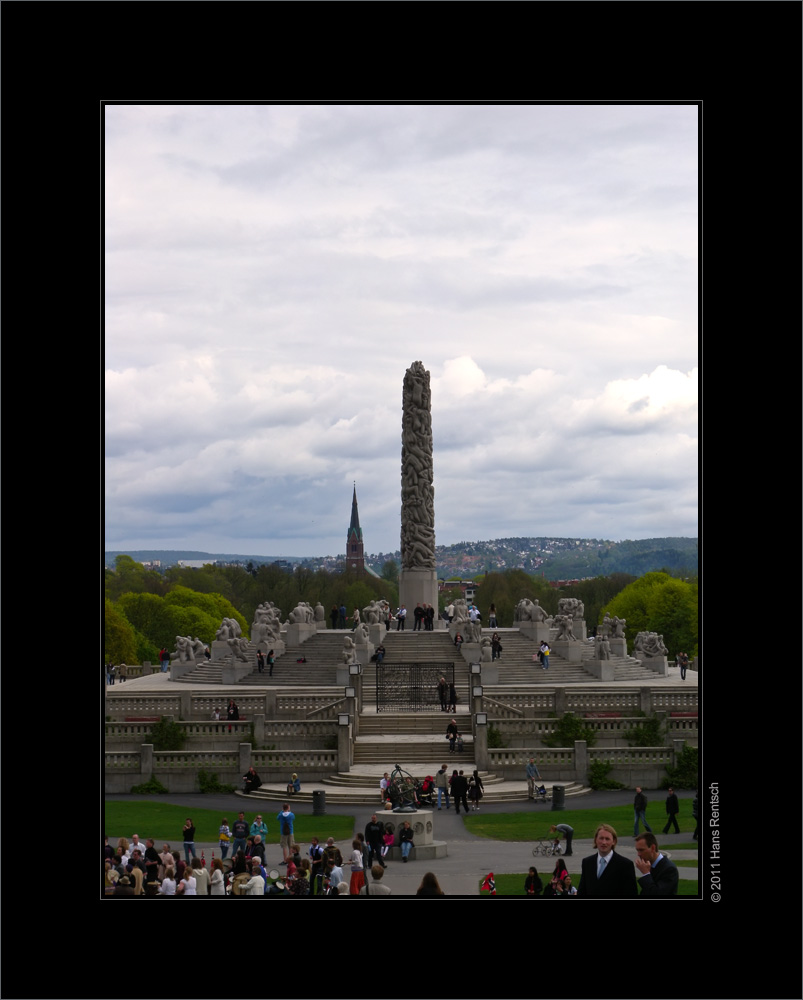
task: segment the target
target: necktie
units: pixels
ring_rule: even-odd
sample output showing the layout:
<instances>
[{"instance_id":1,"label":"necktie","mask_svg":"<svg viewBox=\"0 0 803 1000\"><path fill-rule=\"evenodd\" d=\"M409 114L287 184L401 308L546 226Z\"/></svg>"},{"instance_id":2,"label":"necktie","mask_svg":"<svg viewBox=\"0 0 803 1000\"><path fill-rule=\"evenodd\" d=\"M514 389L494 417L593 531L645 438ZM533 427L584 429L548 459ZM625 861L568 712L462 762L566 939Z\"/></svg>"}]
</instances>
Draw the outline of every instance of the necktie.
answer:
<instances>
[{"instance_id":1,"label":"necktie","mask_svg":"<svg viewBox=\"0 0 803 1000\"><path fill-rule=\"evenodd\" d=\"M600 878L604 871L607 865L606 859L601 857L599 862L598 869L598 878Z\"/></svg>"}]
</instances>

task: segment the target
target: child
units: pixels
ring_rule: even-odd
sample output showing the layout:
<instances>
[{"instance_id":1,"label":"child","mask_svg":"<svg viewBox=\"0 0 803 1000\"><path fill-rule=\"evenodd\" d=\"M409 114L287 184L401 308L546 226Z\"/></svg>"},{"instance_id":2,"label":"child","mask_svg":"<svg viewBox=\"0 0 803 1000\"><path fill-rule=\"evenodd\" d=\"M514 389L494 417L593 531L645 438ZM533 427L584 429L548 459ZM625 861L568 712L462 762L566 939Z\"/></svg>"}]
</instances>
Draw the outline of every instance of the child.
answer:
<instances>
[{"instance_id":1,"label":"child","mask_svg":"<svg viewBox=\"0 0 803 1000\"><path fill-rule=\"evenodd\" d=\"M381 854L383 858L387 857L390 849L393 845L394 839L394 833L386 829L386 831L383 837L383 846L381 850Z\"/></svg>"}]
</instances>

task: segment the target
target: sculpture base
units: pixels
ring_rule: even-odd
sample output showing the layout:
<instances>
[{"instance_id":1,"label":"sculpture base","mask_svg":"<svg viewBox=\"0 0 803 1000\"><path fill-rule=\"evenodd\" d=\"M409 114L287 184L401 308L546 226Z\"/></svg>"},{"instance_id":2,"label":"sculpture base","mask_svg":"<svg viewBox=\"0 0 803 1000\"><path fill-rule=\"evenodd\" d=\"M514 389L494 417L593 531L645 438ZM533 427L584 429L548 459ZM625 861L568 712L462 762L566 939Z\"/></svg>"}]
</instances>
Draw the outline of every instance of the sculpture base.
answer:
<instances>
[{"instance_id":1,"label":"sculpture base","mask_svg":"<svg viewBox=\"0 0 803 1000\"><path fill-rule=\"evenodd\" d=\"M414 623L414 610L417 604L424 604L431 605L436 611L437 618L438 598L438 590L437 573L434 569L402 569L399 576L399 597L400 605L404 605L407 610L407 623L410 628Z\"/></svg>"},{"instance_id":2,"label":"sculpture base","mask_svg":"<svg viewBox=\"0 0 803 1000\"><path fill-rule=\"evenodd\" d=\"M527 622L515 623L519 629L522 635L540 644L541 641L550 641L550 627L548 623L544 622L539 623Z\"/></svg>"},{"instance_id":3,"label":"sculpture base","mask_svg":"<svg viewBox=\"0 0 803 1000\"><path fill-rule=\"evenodd\" d=\"M603 681L611 681L615 680L615 667L611 660L588 659L582 661L583 667L596 678Z\"/></svg>"}]
</instances>

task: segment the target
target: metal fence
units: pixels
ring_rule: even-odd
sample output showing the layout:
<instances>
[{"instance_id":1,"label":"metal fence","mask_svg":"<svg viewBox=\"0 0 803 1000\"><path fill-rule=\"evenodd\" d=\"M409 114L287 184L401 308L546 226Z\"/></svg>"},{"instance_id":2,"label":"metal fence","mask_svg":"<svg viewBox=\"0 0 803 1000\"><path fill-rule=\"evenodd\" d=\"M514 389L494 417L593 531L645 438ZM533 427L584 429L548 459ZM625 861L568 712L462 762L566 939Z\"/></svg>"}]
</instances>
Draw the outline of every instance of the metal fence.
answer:
<instances>
[{"instance_id":1,"label":"metal fence","mask_svg":"<svg viewBox=\"0 0 803 1000\"><path fill-rule=\"evenodd\" d=\"M404 711L427 710L440 707L438 692L438 684L441 677L445 677L447 683L454 683L454 663L418 663L406 663L378 664L377 669L377 712L388 711Z\"/></svg>"}]
</instances>

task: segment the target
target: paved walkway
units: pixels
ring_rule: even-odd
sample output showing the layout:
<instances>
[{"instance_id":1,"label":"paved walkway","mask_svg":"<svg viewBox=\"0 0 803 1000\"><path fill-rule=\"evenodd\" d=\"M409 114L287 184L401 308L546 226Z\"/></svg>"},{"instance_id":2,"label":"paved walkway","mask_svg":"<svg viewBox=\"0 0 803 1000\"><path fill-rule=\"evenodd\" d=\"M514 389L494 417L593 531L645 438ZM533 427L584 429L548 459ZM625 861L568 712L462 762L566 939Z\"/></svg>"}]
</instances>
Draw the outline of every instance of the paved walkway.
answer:
<instances>
[{"instance_id":1,"label":"paved walkway","mask_svg":"<svg viewBox=\"0 0 803 1000\"><path fill-rule=\"evenodd\" d=\"M447 842L447 856L430 861L391 861L383 879L397 896L414 895L425 872L434 871L445 893L450 896L478 896L478 882L489 873L525 873L533 864L543 879L553 871L555 858L531 855L534 845L548 832L550 824L560 822L561 813L529 802L513 802L481 807L480 815L505 812L531 812L533 816L533 842L502 842L475 836L466 831L462 813L456 816L453 808L433 812L434 840ZM160 796L158 800L193 808L218 809L231 820L243 807L243 798L236 796L210 796L191 794ZM257 805L269 827L266 867L285 871L278 863L282 859L275 818L283 801L268 802L264 800ZM599 808L633 803L633 790L611 792L594 792L577 800L578 808ZM697 850L673 850L673 843L691 843L691 833L661 835L657 831L659 845L674 859L697 859ZM591 839L575 837L572 856L563 860L578 884L582 858L594 851ZM356 830L363 830L373 813L370 806L327 806L327 815L354 815ZM632 834L621 829L617 851L631 860L636 857ZM651 803L658 831L663 821L663 804L655 794ZM196 849L205 851L208 863L213 849L218 857L218 844L197 842ZM679 795L683 815L690 815L692 792ZM697 867L679 867L680 878L698 879ZM351 854L351 840L337 841L345 859ZM321 816L319 839L327 839L326 816ZM108 795L106 800L134 800L136 795ZM107 831L112 843L121 835L130 836L131 832ZM306 805L293 811L310 816L311 806ZM252 819L253 809L245 808L246 818ZM173 847L183 851L180 844L174 843Z\"/></svg>"}]
</instances>

